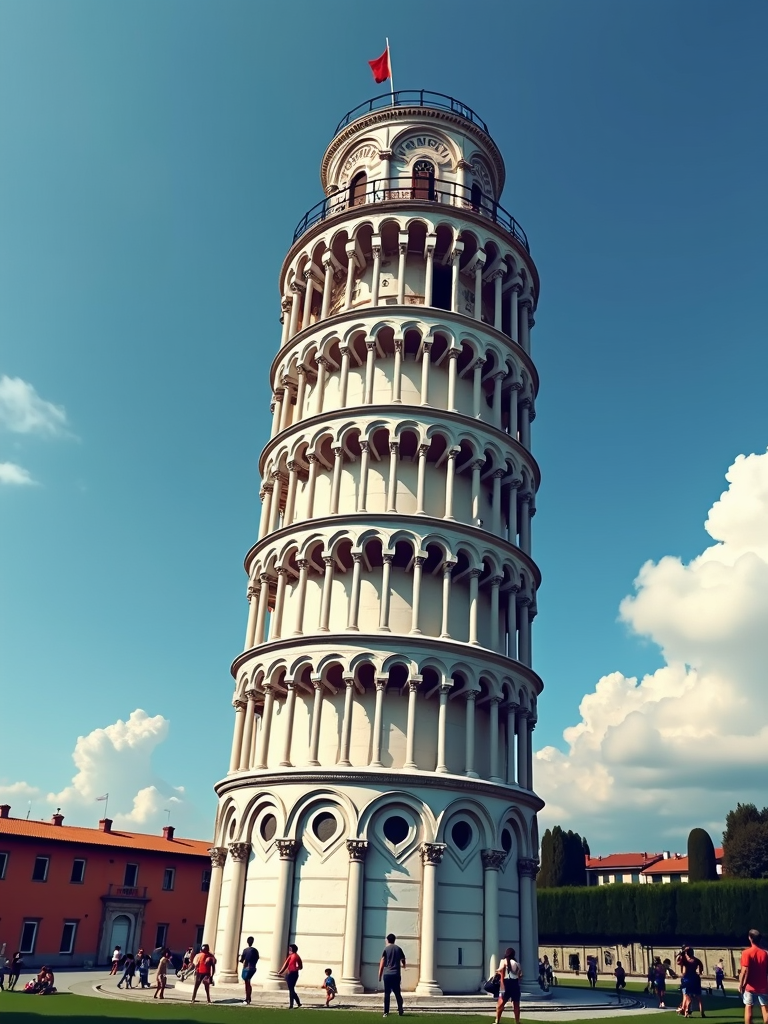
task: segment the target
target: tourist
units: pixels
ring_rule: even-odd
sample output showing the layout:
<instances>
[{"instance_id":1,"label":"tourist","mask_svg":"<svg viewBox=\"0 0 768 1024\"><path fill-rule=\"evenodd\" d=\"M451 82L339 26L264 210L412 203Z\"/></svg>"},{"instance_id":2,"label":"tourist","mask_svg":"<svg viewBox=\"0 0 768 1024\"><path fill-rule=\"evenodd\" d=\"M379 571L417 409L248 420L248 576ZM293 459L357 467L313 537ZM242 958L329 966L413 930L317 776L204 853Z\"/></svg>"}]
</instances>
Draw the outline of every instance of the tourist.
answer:
<instances>
[{"instance_id":1,"label":"tourist","mask_svg":"<svg viewBox=\"0 0 768 1024\"><path fill-rule=\"evenodd\" d=\"M111 968L110 975L116 975L119 967L120 961L122 957L121 947L117 945L114 950L111 959Z\"/></svg>"},{"instance_id":2,"label":"tourist","mask_svg":"<svg viewBox=\"0 0 768 1024\"><path fill-rule=\"evenodd\" d=\"M545 972L545 980L547 989L551 988L555 982L552 964L549 961L548 955L544 955L543 959Z\"/></svg>"},{"instance_id":3,"label":"tourist","mask_svg":"<svg viewBox=\"0 0 768 1024\"><path fill-rule=\"evenodd\" d=\"M0 991L4 991L4 984L6 972L9 962L3 953L0 952Z\"/></svg>"},{"instance_id":4,"label":"tourist","mask_svg":"<svg viewBox=\"0 0 768 1024\"><path fill-rule=\"evenodd\" d=\"M626 988L626 973L621 961L617 961L617 965L614 971L614 975L616 979L616 991L619 1003L621 1001L621 990Z\"/></svg>"},{"instance_id":5,"label":"tourist","mask_svg":"<svg viewBox=\"0 0 768 1024\"><path fill-rule=\"evenodd\" d=\"M256 972L259 955L259 951L253 946L254 938L251 936L247 938L247 945L242 951L239 962L243 964L242 974L241 974L245 987L245 1004L250 1006L252 997L252 979Z\"/></svg>"},{"instance_id":6,"label":"tourist","mask_svg":"<svg viewBox=\"0 0 768 1024\"><path fill-rule=\"evenodd\" d=\"M298 946L295 944L290 944L288 948L288 954L283 964L278 973L284 976L288 988L289 996L289 1008L294 1008L294 1004L298 1009L302 1005L295 990L298 981L299 973L303 968L303 964L298 952Z\"/></svg>"},{"instance_id":7,"label":"tourist","mask_svg":"<svg viewBox=\"0 0 768 1024\"><path fill-rule=\"evenodd\" d=\"M744 1018L745 1024L752 1024L752 1008L755 1002L759 1003L764 1024L768 1024L768 953L763 949L760 932L752 928L748 933L749 947L743 951L740 962L739 985L739 992L742 997L744 1005Z\"/></svg>"},{"instance_id":8,"label":"tourist","mask_svg":"<svg viewBox=\"0 0 768 1024\"><path fill-rule=\"evenodd\" d=\"M321 988L325 989L326 997L325 1007L329 1007L331 1002L338 994L336 983L332 975L332 970L329 968L325 968L325 977L323 982Z\"/></svg>"},{"instance_id":9,"label":"tourist","mask_svg":"<svg viewBox=\"0 0 768 1024\"><path fill-rule=\"evenodd\" d=\"M167 974L168 968L171 964L171 955L169 949L163 949L161 957L156 970L156 988L152 998L164 999L164 993L167 981Z\"/></svg>"},{"instance_id":10,"label":"tourist","mask_svg":"<svg viewBox=\"0 0 768 1024\"><path fill-rule=\"evenodd\" d=\"M182 965L180 971L176 973L180 980L184 981L193 968L194 948L190 946L185 952L182 959Z\"/></svg>"},{"instance_id":11,"label":"tourist","mask_svg":"<svg viewBox=\"0 0 768 1024\"><path fill-rule=\"evenodd\" d=\"M598 972L597 959L595 956L587 956L587 977L589 984L592 989L596 988Z\"/></svg>"},{"instance_id":12,"label":"tourist","mask_svg":"<svg viewBox=\"0 0 768 1024\"><path fill-rule=\"evenodd\" d=\"M649 964L646 981L646 985L644 989L644 993L655 994L656 964L658 957L654 961Z\"/></svg>"},{"instance_id":13,"label":"tourist","mask_svg":"<svg viewBox=\"0 0 768 1024\"><path fill-rule=\"evenodd\" d=\"M724 960L721 958L715 967L715 991L720 990L724 996L726 995L724 987Z\"/></svg>"},{"instance_id":14,"label":"tourist","mask_svg":"<svg viewBox=\"0 0 768 1024\"><path fill-rule=\"evenodd\" d=\"M665 1008L666 980L666 968L659 957L656 957L653 966L653 971L654 975L653 982L653 987L659 999L659 1008Z\"/></svg>"},{"instance_id":15,"label":"tourist","mask_svg":"<svg viewBox=\"0 0 768 1024\"><path fill-rule=\"evenodd\" d=\"M540 956L538 962L538 982L541 989L545 991L547 990L546 983L546 969L544 961Z\"/></svg>"},{"instance_id":16,"label":"tourist","mask_svg":"<svg viewBox=\"0 0 768 1024\"><path fill-rule=\"evenodd\" d=\"M199 953L194 957L193 964L195 973L195 977L191 1002L195 1003L197 993L201 983L205 990L207 1002L211 1004L210 988L213 983L213 978L215 970L216 958L211 952L208 944L203 944Z\"/></svg>"},{"instance_id":17,"label":"tourist","mask_svg":"<svg viewBox=\"0 0 768 1024\"><path fill-rule=\"evenodd\" d=\"M24 964L21 954L17 951L13 956L8 971L8 991L13 991L17 983Z\"/></svg>"},{"instance_id":18,"label":"tourist","mask_svg":"<svg viewBox=\"0 0 768 1024\"><path fill-rule=\"evenodd\" d=\"M702 1017L706 1016L703 1009L701 985L701 976L703 972L703 963L695 955L692 947L688 946L683 948L677 959L677 963L681 971L681 987L683 995L681 1006L677 1012L686 1017L691 1017L691 1009L694 999L698 1002L699 1009Z\"/></svg>"},{"instance_id":19,"label":"tourist","mask_svg":"<svg viewBox=\"0 0 768 1024\"><path fill-rule=\"evenodd\" d=\"M54 974L50 968L43 966L37 977L37 985L36 990L37 994L46 995L55 993L55 979Z\"/></svg>"},{"instance_id":20,"label":"tourist","mask_svg":"<svg viewBox=\"0 0 768 1024\"><path fill-rule=\"evenodd\" d=\"M396 936L391 932L386 938L386 944L381 957L379 966L378 979L384 986L384 1017L389 1016L391 996L394 994L400 1017L404 1014L401 990L402 969L407 966L404 952L396 943Z\"/></svg>"},{"instance_id":21,"label":"tourist","mask_svg":"<svg viewBox=\"0 0 768 1024\"><path fill-rule=\"evenodd\" d=\"M123 962L123 975L117 987L121 989L124 982L127 989L131 989L133 979L136 969L136 962L133 954L127 953Z\"/></svg>"},{"instance_id":22,"label":"tourist","mask_svg":"<svg viewBox=\"0 0 768 1024\"><path fill-rule=\"evenodd\" d=\"M150 987L149 980L149 972L151 965L151 959L142 947L138 952L136 958L136 963L139 975L140 985L142 989Z\"/></svg>"},{"instance_id":23,"label":"tourist","mask_svg":"<svg viewBox=\"0 0 768 1024\"><path fill-rule=\"evenodd\" d=\"M515 959L516 954L514 948L508 947L505 951L503 959L497 971L501 983L496 1012L496 1024L499 1024L504 1009L507 1003L512 1001L515 1024L519 1024L520 1018L520 981L523 976L521 966Z\"/></svg>"}]
</instances>

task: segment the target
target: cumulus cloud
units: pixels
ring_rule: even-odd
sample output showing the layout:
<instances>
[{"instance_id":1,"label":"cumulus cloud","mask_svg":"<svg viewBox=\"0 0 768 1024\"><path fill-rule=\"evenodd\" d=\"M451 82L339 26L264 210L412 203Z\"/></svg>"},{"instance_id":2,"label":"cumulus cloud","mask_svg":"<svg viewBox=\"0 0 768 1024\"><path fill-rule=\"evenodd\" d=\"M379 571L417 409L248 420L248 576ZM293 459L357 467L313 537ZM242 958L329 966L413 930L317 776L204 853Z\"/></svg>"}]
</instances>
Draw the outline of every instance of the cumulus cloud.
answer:
<instances>
[{"instance_id":1,"label":"cumulus cloud","mask_svg":"<svg viewBox=\"0 0 768 1024\"><path fill-rule=\"evenodd\" d=\"M173 786L157 776L152 767L152 757L155 750L168 737L170 722L161 715L149 716L143 709L136 709L127 718L78 737L72 757L77 770L69 785L57 792L44 793L37 787L24 782L4 784L0 781L0 797L10 804L32 802L34 817L39 818L43 807L49 812L61 806L68 824L94 825L104 813L104 803L96 803L99 797L109 793L108 812L116 827L139 831L157 831L167 820L166 810L170 810L172 823L204 838L210 829L205 827L187 797L183 786ZM13 813L20 817L22 809L14 807Z\"/></svg>"},{"instance_id":2,"label":"cumulus cloud","mask_svg":"<svg viewBox=\"0 0 768 1024\"><path fill-rule=\"evenodd\" d=\"M28 470L14 463L8 462L0 462L0 485L19 486L25 486L34 485L35 482Z\"/></svg>"},{"instance_id":3,"label":"cumulus cloud","mask_svg":"<svg viewBox=\"0 0 768 1024\"><path fill-rule=\"evenodd\" d=\"M580 721L563 732L567 751L549 746L536 752L536 785L548 805L542 817L545 824L559 823L586 833L595 849L683 847L690 827L703 826L719 839L726 812L740 800L765 804L765 772L768 767L768 716L765 703L765 675L768 650L768 453L739 456L726 474L729 487L712 507L704 526L714 542L688 563L671 556L642 565L632 593L620 603L620 617L634 633L658 644L666 665L639 681L615 671L601 678L592 692L584 696L579 707Z\"/></svg>"},{"instance_id":4,"label":"cumulus cloud","mask_svg":"<svg viewBox=\"0 0 768 1024\"><path fill-rule=\"evenodd\" d=\"M23 434L35 434L43 436L55 436L65 434L67 429L67 417L64 408L43 399L38 395L34 386L20 378L14 378L4 375L0 377L0 425L12 433Z\"/></svg>"}]
</instances>

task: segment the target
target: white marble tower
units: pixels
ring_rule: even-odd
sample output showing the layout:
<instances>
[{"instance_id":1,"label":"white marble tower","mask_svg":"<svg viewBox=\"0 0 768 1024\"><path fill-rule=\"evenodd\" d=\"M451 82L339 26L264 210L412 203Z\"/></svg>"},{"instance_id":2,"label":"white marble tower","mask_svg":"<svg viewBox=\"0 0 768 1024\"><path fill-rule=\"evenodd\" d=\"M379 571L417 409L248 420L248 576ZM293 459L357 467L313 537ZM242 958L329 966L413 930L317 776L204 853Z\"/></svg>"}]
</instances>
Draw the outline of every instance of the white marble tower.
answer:
<instances>
[{"instance_id":1,"label":"white marble tower","mask_svg":"<svg viewBox=\"0 0 768 1024\"><path fill-rule=\"evenodd\" d=\"M282 337L269 374L274 395L272 434L261 454L261 516L257 539L246 558L249 610L244 649L234 661L234 733L229 774L215 786L219 798L205 936L217 953L222 980L236 981L238 951L250 933L261 952L259 983L275 989L287 942L297 942L310 977L331 966L343 993L373 988L384 936L395 931L409 961L403 988L426 994L475 992L506 944L518 948L528 982L536 979L537 812L543 805L532 789L531 737L542 683L531 667L531 628L540 576L531 554L531 525L540 473L530 448L538 380L529 339L540 286L525 234L499 203L505 176L504 162L483 121L465 105L442 95L416 91L378 98L350 112L340 123L321 163L325 199L301 220L281 270Z\"/></svg>"}]
</instances>

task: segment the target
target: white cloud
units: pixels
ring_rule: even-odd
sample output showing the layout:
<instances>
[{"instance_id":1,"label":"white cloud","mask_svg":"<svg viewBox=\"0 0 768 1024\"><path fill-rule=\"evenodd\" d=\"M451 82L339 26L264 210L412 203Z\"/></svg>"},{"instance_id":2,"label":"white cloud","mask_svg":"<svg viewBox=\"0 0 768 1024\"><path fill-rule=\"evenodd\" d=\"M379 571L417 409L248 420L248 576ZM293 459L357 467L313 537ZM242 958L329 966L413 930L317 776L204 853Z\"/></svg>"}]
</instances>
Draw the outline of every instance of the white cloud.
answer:
<instances>
[{"instance_id":1,"label":"white cloud","mask_svg":"<svg viewBox=\"0 0 768 1024\"><path fill-rule=\"evenodd\" d=\"M715 542L687 564L672 555L643 565L635 582L635 593L622 600L619 617L636 633L659 645L666 665L639 682L616 671L603 677L579 705L580 721L564 732L567 754L551 746L536 752L536 787L548 804L542 815L544 824L562 823L588 836L594 848L607 852L623 848L649 849L671 845L683 850L688 830L695 825L707 828L719 840L726 812L740 800L765 804L765 773L768 766L768 714L765 701L765 674L768 661L768 453L739 456L726 474L729 486L710 510L705 527Z\"/></svg>"},{"instance_id":2,"label":"white cloud","mask_svg":"<svg viewBox=\"0 0 768 1024\"><path fill-rule=\"evenodd\" d=\"M8 462L0 462L0 485L21 486L25 486L34 485L36 482L31 475L28 470L14 463Z\"/></svg>"},{"instance_id":3,"label":"white cloud","mask_svg":"<svg viewBox=\"0 0 768 1024\"><path fill-rule=\"evenodd\" d=\"M42 399L31 384L19 378L14 378L4 375L0 377L0 425L11 432L21 434L36 434L44 436L58 436L66 433L67 417L64 408Z\"/></svg>"},{"instance_id":4,"label":"white cloud","mask_svg":"<svg viewBox=\"0 0 768 1024\"><path fill-rule=\"evenodd\" d=\"M172 786L157 776L152 767L152 757L155 750L168 737L170 722L161 715L151 716L137 708L128 718L78 737L72 757L77 770L69 785L58 792L43 793L38 787L22 782L0 785L0 798L11 804L33 802L33 817L40 818L42 808L49 813L60 806L67 823L94 826L99 818L104 816L104 803L98 803L97 798L109 793L108 813L117 827L130 830L156 832L168 821L165 810L171 810L171 823L176 825L179 834L203 838L211 831L213 822L206 823L187 798L183 786ZM23 816L25 806L11 809L14 816Z\"/></svg>"}]
</instances>

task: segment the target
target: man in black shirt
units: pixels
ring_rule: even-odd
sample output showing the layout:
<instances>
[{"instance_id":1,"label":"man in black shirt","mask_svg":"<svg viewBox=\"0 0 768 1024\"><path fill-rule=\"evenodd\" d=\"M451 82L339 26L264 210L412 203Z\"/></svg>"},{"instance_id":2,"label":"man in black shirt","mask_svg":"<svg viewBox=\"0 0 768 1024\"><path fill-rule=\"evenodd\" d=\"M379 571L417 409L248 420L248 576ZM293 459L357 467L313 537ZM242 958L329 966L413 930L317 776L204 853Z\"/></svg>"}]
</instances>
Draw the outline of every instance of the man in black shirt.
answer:
<instances>
[{"instance_id":1,"label":"man in black shirt","mask_svg":"<svg viewBox=\"0 0 768 1024\"><path fill-rule=\"evenodd\" d=\"M396 943L396 936L391 933L386 937L386 946L382 954L379 967L379 980L384 982L384 1018L389 1015L391 994L395 995L399 1016L403 1015L403 1002L401 992L401 969L406 967L406 959L403 951Z\"/></svg>"},{"instance_id":2,"label":"man in black shirt","mask_svg":"<svg viewBox=\"0 0 768 1024\"><path fill-rule=\"evenodd\" d=\"M259 952L253 945L254 941L254 937L247 937L247 945L243 950L239 959L243 965L242 976L245 986L245 1003L250 1006L252 995L252 979L256 972L256 968L259 957Z\"/></svg>"}]
</instances>

